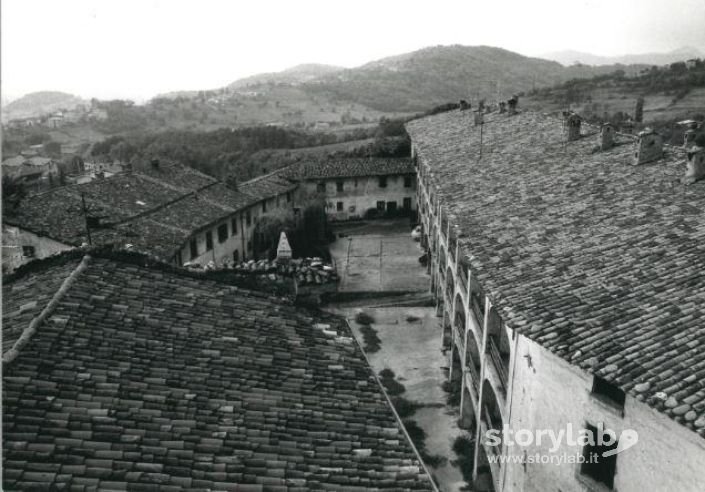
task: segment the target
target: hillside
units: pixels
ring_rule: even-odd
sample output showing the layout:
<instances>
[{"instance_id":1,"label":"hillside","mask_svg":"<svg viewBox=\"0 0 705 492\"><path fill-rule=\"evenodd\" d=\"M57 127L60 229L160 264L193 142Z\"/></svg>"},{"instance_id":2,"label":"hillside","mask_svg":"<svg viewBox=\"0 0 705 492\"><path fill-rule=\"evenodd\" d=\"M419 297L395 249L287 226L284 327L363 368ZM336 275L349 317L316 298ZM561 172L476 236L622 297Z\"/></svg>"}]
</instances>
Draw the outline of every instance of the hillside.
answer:
<instances>
[{"instance_id":1,"label":"hillside","mask_svg":"<svg viewBox=\"0 0 705 492\"><path fill-rule=\"evenodd\" d=\"M354 69L344 70L318 79L305 85L307 91L317 94L328 94L339 100L352 101L382 111L415 112L449 101L484 98L491 100L508 98L515 92L524 91L536 87L553 85L571 78L588 76L613 71L615 67L589 67L585 66L565 67L556 62L527 57L504 49L485 46L467 46L456 45L431 47L414 52L375 61ZM628 71L636 71L644 67L621 67Z\"/></svg>"},{"instance_id":2,"label":"hillside","mask_svg":"<svg viewBox=\"0 0 705 492\"><path fill-rule=\"evenodd\" d=\"M289 84L294 85L308 82L320 77L343 70L343 67L334 66L322 64L301 64L284 70L280 72L264 73L255 75L237 80L228 86L229 89L238 89L265 84Z\"/></svg>"},{"instance_id":3,"label":"hillside","mask_svg":"<svg viewBox=\"0 0 705 492\"><path fill-rule=\"evenodd\" d=\"M552 87L541 88L528 92L521 103L524 108L534 109L546 112L558 112L568 109L576 111L589 121L595 122L610 121L617 125L628 119L637 120L637 129L647 125L655 128L673 143L679 143L682 139L682 129L674 123L689 118L701 121L705 119L705 61L698 61L690 67L680 61L667 66L646 68L636 76L628 77L620 71L589 78L577 78ZM642 122L638 122L636 107L638 98L644 99Z\"/></svg>"},{"instance_id":4,"label":"hillside","mask_svg":"<svg viewBox=\"0 0 705 492\"><path fill-rule=\"evenodd\" d=\"M55 91L43 91L28 94L5 105L2 109L2 120L7 121L14 119L34 117L40 117L53 112L61 110L69 110L81 105L90 104L76 95Z\"/></svg>"},{"instance_id":5,"label":"hillside","mask_svg":"<svg viewBox=\"0 0 705 492\"><path fill-rule=\"evenodd\" d=\"M663 65L695 58L700 58L705 55L698 49L691 47L683 47L676 50L664 53L653 53L631 54L616 56L602 56L589 53L570 50L559 51L544 54L540 57L550 60L556 61L566 66L570 66L577 62L583 64L589 65L632 64Z\"/></svg>"}]
</instances>

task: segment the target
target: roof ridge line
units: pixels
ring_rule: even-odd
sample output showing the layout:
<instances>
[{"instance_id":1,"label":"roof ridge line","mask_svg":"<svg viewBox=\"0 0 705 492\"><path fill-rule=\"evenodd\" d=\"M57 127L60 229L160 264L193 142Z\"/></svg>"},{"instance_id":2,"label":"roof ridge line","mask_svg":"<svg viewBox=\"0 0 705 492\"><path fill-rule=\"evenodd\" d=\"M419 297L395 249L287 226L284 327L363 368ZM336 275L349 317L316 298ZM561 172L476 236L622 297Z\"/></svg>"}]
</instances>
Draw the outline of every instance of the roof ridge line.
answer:
<instances>
[{"instance_id":1,"label":"roof ridge line","mask_svg":"<svg viewBox=\"0 0 705 492\"><path fill-rule=\"evenodd\" d=\"M3 368L17 358L22 348L29 343L31 338L37 330L37 327L52 313L58 304L76 281L78 277L88 266L91 259L91 255L85 255L79 264L63 282L49 302L39 314L30 321L29 325L25 328L20 336L9 350L3 354L2 360Z\"/></svg>"}]
</instances>

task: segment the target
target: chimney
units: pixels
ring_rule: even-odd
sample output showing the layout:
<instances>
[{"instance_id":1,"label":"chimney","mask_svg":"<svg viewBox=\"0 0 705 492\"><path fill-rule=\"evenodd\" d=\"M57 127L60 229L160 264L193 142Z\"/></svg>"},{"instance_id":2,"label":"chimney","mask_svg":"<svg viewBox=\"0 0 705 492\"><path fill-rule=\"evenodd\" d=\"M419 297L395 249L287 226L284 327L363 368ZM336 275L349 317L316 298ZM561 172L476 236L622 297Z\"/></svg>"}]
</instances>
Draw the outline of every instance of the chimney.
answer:
<instances>
[{"instance_id":1,"label":"chimney","mask_svg":"<svg viewBox=\"0 0 705 492\"><path fill-rule=\"evenodd\" d=\"M683 147L687 149L693 145L697 134L697 131L691 127L691 128L685 131L684 136L684 140Z\"/></svg>"},{"instance_id":2,"label":"chimney","mask_svg":"<svg viewBox=\"0 0 705 492\"><path fill-rule=\"evenodd\" d=\"M694 146L686 151L687 161L686 173L683 180L685 184L691 184L701 179L705 178L705 148Z\"/></svg>"},{"instance_id":3,"label":"chimney","mask_svg":"<svg viewBox=\"0 0 705 492\"><path fill-rule=\"evenodd\" d=\"M160 167L160 163L159 159L154 158L150 161L152 169L159 169Z\"/></svg>"},{"instance_id":4,"label":"chimney","mask_svg":"<svg viewBox=\"0 0 705 492\"><path fill-rule=\"evenodd\" d=\"M607 150L614 146L614 128L611 123L604 123L601 128L600 139L600 146L601 150Z\"/></svg>"},{"instance_id":5,"label":"chimney","mask_svg":"<svg viewBox=\"0 0 705 492\"><path fill-rule=\"evenodd\" d=\"M467 110L471 108L471 104L470 104L465 100L460 100L459 103L459 109L462 111Z\"/></svg>"},{"instance_id":6,"label":"chimney","mask_svg":"<svg viewBox=\"0 0 705 492\"><path fill-rule=\"evenodd\" d=\"M638 134L638 139L634 156L634 165L642 164L653 161L662 157L663 153L663 137L650 128L647 128Z\"/></svg>"},{"instance_id":7,"label":"chimney","mask_svg":"<svg viewBox=\"0 0 705 492\"><path fill-rule=\"evenodd\" d=\"M579 139L581 135L580 133L582 118L574 112L568 112L564 111L563 114L565 120L565 124L564 126L566 134L566 141L573 141Z\"/></svg>"},{"instance_id":8,"label":"chimney","mask_svg":"<svg viewBox=\"0 0 705 492\"><path fill-rule=\"evenodd\" d=\"M506 102L504 101L500 101L499 104L499 113L505 113L506 111Z\"/></svg>"},{"instance_id":9,"label":"chimney","mask_svg":"<svg viewBox=\"0 0 705 492\"><path fill-rule=\"evenodd\" d=\"M508 108L508 114L510 115L514 115L517 113L518 97L517 95L513 95L507 102Z\"/></svg>"}]
</instances>

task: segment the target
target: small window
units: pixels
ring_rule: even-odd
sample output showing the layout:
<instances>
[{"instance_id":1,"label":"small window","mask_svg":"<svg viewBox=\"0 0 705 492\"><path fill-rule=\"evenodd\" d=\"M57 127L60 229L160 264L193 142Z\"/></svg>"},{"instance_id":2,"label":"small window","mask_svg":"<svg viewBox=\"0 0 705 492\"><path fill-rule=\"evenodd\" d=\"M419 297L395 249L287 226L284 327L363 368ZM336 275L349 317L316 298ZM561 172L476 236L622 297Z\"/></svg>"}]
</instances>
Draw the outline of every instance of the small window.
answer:
<instances>
[{"instance_id":1,"label":"small window","mask_svg":"<svg viewBox=\"0 0 705 492\"><path fill-rule=\"evenodd\" d=\"M252 221L251 212L249 209L247 212L246 210L246 224L247 226L251 226Z\"/></svg>"},{"instance_id":2,"label":"small window","mask_svg":"<svg viewBox=\"0 0 705 492\"><path fill-rule=\"evenodd\" d=\"M358 180L356 177L354 180L354 187L356 187L357 189L358 185Z\"/></svg>"},{"instance_id":3,"label":"small window","mask_svg":"<svg viewBox=\"0 0 705 492\"><path fill-rule=\"evenodd\" d=\"M336 205L336 210L339 211L343 211L343 208L344 206L342 201L338 201Z\"/></svg>"},{"instance_id":4,"label":"small window","mask_svg":"<svg viewBox=\"0 0 705 492\"><path fill-rule=\"evenodd\" d=\"M403 208L406 210L410 210L411 208L411 199L410 197L407 197L403 198Z\"/></svg>"},{"instance_id":5,"label":"small window","mask_svg":"<svg viewBox=\"0 0 705 492\"><path fill-rule=\"evenodd\" d=\"M25 245L27 246L22 246L22 250L24 258L25 257L34 257L35 255L35 247L31 245Z\"/></svg>"},{"instance_id":6,"label":"small window","mask_svg":"<svg viewBox=\"0 0 705 492\"><path fill-rule=\"evenodd\" d=\"M287 203L290 203L291 201L291 192L287 192L286 195L286 199Z\"/></svg>"},{"instance_id":7,"label":"small window","mask_svg":"<svg viewBox=\"0 0 705 492\"><path fill-rule=\"evenodd\" d=\"M197 241L195 238L190 240L190 256L192 260L198 257L198 246Z\"/></svg>"},{"instance_id":8,"label":"small window","mask_svg":"<svg viewBox=\"0 0 705 492\"><path fill-rule=\"evenodd\" d=\"M267 202L265 199L262 203L262 213L266 213L267 211Z\"/></svg>"},{"instance_id":9,"label":"small window","mask_svg":"<svg viewBox=\"0 0 705 492\"><path fill-rule=\"evenodd\" d=\"M604 456L604 453L617 449L618 442L615 436L614 442L609 445L604 442L612 440L607 437L602 440L602 436L598 437L598 429L590 424L586 424L587 431L591 433L593 443L585 444L583 451L584 462L581 464L580 473L592 479L605 485L610 489L613 488L616 469L617 452L608 456Z\"/></svg>"},{"instance_id":10,"label":"small window","mask_svg":"<svg viewBox=\"0 0 705 492\"><path fill-rule=\"evenodd\" d=\"M231 221L231 227L232 235L237 235L238 231L237 224L237 219L235 218L234 217Z\"/></svg>"},{"instance_id":11,"label":"small window","mask_svg":"<svg viewBox=\"0 0 705 492\"><path fill-rule=\"evenodd\" d=\"M217 231L219 244L220 243L222 243L226 241L228 237L228 228L227 223L226 224L222 224L218 227Z\"/></svg>"},{"instance_id":12,"label":"small window","mask_svg":"<svg viewBox=\"0 0 705 492\"><path fill-rule=\"evenodd\" d=\"M380 211L384 211L385 209L385 202L383 201L377 201L377 209Z\"/></svg>"},{"instance_id":13,"label":"small window","mask_svg":"<svg viewBox=\"0 0 705 492\"><path fill-rule=\"evenodd\" d=\"M247 251L251 251L252 249L252 240L248 240L247 243L246 248L247 246Z\"/></svg>"},{"instance_id":14,"label":"small window","mask_svg":"<svg viewBox=\"0 0 705 492\"><path fill-rule=\"evenodd\" d=\"M320 192L325 192L326 190L326 185L324 181L317 183L317 191Z\"/></svg>"},{"instance_id":15,"label":"small window","mask_svg":"<svg viewBox=\"0 0 705 492\"><path fill-rule=\"evenodd\" d=\"M234 263L239 263L239 251L237 250L236 249L233 253L233 259Z\"/></svg>"},{"instance_id":16,"label":"small window","mask_svg":"<svg viewBox=\"0 0 705 492\"><path fill-rule=\"evenodd\" d=\"M213 236L212 231L208 231L205 233L206 245L206 251L209 251L213 249Z\"/></svg>"},{"instance_id":17,"label":"small window","mask_svg":"<svg viewBox=\"0 0 705 492\"><path fill-rule=\"evenodd\" d=\"M412 185L412 176L405 176L404 179L404 187L406 188L410 188Z\"/></svg>"},{"instance_id":18,"label":"small window","mask_svg":"<svg viewBox=\"0 0 705 492\"><path fill-rule=\"evenodd\" d=\"M593 382L592 394L600 400L623 410L625 401L625 392L616 386L602 378L595 376Z\"/></svg>"},{"instance_id":19,"label":"small window","mask_svg":"<svg viewBox=\"0 0 705 492\"><path fill-rule=\"evenodd\" d=\"M344 189L344 183L342 180L338 180L337 182L336 180L336 191L338 192L342 192Z\"/></svg>"},{"instance_id":20,"label":"small window","mask_svg":"<svg viewBox=\"0 0 705 492\"><path fill-rule=\"evenodd\" d=\"M382 188L386 188L387 186L387 176L380 176L379 179L379 187Z\"/></svg>"}]
</instances>

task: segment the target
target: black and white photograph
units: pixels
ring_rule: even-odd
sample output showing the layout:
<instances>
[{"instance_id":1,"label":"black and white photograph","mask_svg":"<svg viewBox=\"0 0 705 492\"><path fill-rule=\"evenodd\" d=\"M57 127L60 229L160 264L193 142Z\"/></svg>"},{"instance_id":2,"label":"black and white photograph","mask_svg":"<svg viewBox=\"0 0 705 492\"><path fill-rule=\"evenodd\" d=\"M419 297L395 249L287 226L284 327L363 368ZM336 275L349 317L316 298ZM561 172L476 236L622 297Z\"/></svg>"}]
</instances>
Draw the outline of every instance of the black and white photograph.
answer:
<instances>
[{"instance_id":1,"label":"black and white photograph","mask_svg":"<svg viewBox=\"0 0 705 492\"><path fill-rule=\"evenodd\" d=\"M2 491L269 492L705 492L705 0L499 0L375 1L269 0L3 0L0 6L2 332Z\"/></svg>"}]
</instances>

